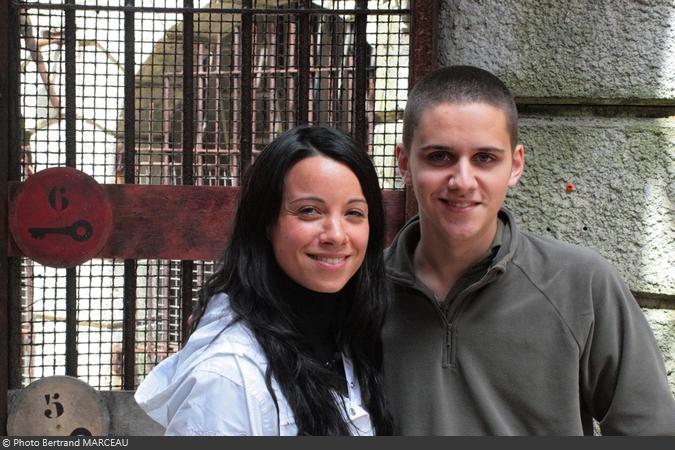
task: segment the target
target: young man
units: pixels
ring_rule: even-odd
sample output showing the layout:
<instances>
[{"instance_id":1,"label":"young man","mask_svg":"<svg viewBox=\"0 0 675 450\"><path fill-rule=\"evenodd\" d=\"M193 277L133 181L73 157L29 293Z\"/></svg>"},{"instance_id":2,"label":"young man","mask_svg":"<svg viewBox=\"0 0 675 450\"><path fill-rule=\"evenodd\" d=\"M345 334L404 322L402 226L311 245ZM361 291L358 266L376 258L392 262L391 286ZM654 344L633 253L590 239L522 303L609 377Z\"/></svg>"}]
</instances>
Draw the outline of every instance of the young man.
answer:
<instances>
[{"instance_id":1,"label":"young man","mask_svg":"<svg viewBox=\"0 0 675 450\"><path fill-rule=\"evenodd\" d=\"M667 381L663 361L651 331L635 300L614 269L594 251L520 232L513 215L502 206L508 189L516 185L524 170L524 147L518 143L516 106L509 91L496 76L475 67L458 66L439 69L421 80L410 93L404 117L403 144L397 147L398 166L406 184L414 189L420 214L405 225L385 254L389 277L393 284L394 300L384 331L386 386L400 433L410 435L580 435L593 433L593 418L599 421L603 434L675 434L675 403Z\"/></svg>"}]
</instances>

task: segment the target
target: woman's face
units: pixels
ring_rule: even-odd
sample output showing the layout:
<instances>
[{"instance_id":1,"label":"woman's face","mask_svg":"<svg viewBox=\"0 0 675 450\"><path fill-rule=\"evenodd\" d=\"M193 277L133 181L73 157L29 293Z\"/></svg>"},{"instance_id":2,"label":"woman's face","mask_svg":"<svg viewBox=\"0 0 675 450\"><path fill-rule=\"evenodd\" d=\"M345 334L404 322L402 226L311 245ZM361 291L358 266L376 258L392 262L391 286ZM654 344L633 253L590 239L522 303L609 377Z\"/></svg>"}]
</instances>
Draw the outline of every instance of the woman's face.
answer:
<instances>
[{"instance_id":1,"label":"woman's face","mask_svg":"<svg viewBox=\"0 0 675 450\"><path fill-rule=\"evenodd\" d=\"M286 175L280 212L277 222L271 227L269 235L277 262L287 275L297 283L310 290L325 293L336 292L343 288L363 262L368 242L369 233L368 206L357 178L347 165L323 156L311 156L296 163Z\"/></svg>"}]
</instances>

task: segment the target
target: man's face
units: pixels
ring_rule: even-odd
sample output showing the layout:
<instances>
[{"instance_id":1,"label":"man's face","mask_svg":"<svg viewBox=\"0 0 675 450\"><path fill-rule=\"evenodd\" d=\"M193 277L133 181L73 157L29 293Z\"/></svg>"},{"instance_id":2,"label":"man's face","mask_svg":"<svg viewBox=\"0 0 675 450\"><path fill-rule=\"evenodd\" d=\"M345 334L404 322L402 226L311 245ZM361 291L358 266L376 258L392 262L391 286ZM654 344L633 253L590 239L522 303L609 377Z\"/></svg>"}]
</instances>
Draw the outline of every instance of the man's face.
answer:
<instances>
[{"instance_id":1,"label":"man's face","mask_svg":"<svg viewBox=\"0 0 675 450\"><path fill-rule=\"evenodd\" d=\"M398 165L405 182L413 187L417 201L423 233L435 233L441 240L456 243L471 242L477 245L489 245L496 231L496 217L503 204L508 189L516 184L522 174L524 163L524 150L521 144L512 150L505 115L502 110L486 103L442 103L422 113L409 149L397 148Z\"/></svg>"}]
</instances>

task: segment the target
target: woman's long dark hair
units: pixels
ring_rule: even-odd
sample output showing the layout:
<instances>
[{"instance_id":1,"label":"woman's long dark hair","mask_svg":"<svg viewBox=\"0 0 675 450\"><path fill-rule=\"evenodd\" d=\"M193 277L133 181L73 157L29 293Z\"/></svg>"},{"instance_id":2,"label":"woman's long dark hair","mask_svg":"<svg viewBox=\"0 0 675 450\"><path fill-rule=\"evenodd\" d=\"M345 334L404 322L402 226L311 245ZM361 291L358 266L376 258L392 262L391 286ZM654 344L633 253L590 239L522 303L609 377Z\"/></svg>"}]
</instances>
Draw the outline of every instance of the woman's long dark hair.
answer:
<instances>
[{"instance_id":1,"label":"woman's long dark hair","mask_svg":"<svg viewBox=\"0 0 675 450\"><path fill-rule=\"evenodd\" d=\"M346 164L357 177L368 205L369 239L363 264L344 288L346 292L339 303L337 344L340 350L351 358L360 384L363 401L377 434L392 434L392 423L385 405L382 382L382 352L381 331L387 300L384 268L382 256L384 241L384 210L376 172L367 154L355 144L349 136L335 129L317 126L299 126L284 133L267 146L245 176L230 242L219 268L201 289L199 304L189 321L194 331L211 297L220 292L228 293L236 318L247 323L266 354L269 364L267 382L270 388L270 376L274 376L290 406L300 435L347 435L350 431L341 411L344 407L332 389L327 370L311 356L310 345L299 332L289 305L278 285L281 270L275 259L266 231L277 221L280 212L285 178L290 169L298 162L307 157L321 155Z\"/></svg>"}]
</instances>

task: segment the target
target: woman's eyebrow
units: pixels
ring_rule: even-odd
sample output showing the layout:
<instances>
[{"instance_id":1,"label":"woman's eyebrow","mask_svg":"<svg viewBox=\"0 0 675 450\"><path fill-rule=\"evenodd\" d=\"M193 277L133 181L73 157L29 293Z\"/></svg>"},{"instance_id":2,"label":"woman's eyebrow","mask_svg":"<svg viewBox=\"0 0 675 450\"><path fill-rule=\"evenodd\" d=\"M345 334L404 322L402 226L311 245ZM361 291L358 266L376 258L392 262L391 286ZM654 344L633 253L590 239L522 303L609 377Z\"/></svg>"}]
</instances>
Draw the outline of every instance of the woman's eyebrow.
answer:
<instances>
[{"instance_id":1,"label":"woman's eyebrow","mask_svg":"<svg viewBox=\"0 0 675 450\"><path fill-rule=\"evenodd\" d=\"M293 199L289 201L290 204L302 201L314 201L322 203L326 203L325 200L320 197L309 195L311 196L304 196Z\"/></svg>"},{"instance_id":2,"label":"woman's eyebrow","mask_svg":"<svg viewBox=\"0 0 675 450\"><path fill-rule=\"evenodd\" d=\"M326 204L326 202L323 198L309 195L310 196L304 196L293 199L288 202L291 204L304 201L314 201ZM356 197L354 198L350 198L347 202L348 204L357 203L367 203L364 197Z\"/></svg>"},{"instance_id":3,"label":"woman's eyebrow","mask_svg":"<svg viewBox=\"0 0 675 450\"><path fill-rule=\"evenodd\" d=\"M354 198L350 199L347 203L349 204L356 203L363 203L367 204L367 200L366 202L365 198L359 197L358 198Z\"/></svg>"}]
</instances>

